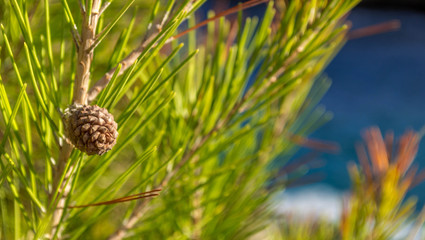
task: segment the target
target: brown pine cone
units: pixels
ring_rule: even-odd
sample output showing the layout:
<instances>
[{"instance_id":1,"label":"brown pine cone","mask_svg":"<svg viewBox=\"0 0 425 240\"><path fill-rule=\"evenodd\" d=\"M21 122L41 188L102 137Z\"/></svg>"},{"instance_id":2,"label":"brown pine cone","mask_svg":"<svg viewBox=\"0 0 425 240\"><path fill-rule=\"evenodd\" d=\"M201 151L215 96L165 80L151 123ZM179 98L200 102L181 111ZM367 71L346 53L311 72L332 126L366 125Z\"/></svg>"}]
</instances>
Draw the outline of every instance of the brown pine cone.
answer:
<instances>
[{"instance_id":1,"label":"brown pine cone","mask_svg":"<svg viewBox=\"0 0 425 240\"><path fill-rule=\"evenodd\" d=\"M65 110L63 117L65 132L66 136L75 147L89 155L93 155L96 154L101 155L112 149L116 142L116 139L118 135L117 128L117 124L114 120L114 116L105 109L98 106L84 105L74 104Z\"/></svg>"}]
</instances>

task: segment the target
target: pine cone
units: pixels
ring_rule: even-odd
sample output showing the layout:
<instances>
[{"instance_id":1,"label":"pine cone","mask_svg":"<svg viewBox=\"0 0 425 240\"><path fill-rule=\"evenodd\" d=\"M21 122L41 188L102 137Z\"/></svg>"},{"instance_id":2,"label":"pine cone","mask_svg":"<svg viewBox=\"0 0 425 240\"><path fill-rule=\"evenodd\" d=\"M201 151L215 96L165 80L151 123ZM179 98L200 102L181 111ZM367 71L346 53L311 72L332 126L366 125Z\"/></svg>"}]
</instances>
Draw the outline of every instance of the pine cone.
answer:
<instances>
[{"instance_id":1,"label":"pine cone","mask_svg":"<svg viewBox=\"0 0 425 240\"><path fill-rule=\"evenodd\" d=\"M114 116L105 109L98 106L84 105L74 104L65 110L63 117L65 132L67 137L75 147L89 155L93 155L96 154L101 155L112 149L116 142L116 139L118 135L117 128L117 124L114 120Z\"/></svg>"}]
</instances>

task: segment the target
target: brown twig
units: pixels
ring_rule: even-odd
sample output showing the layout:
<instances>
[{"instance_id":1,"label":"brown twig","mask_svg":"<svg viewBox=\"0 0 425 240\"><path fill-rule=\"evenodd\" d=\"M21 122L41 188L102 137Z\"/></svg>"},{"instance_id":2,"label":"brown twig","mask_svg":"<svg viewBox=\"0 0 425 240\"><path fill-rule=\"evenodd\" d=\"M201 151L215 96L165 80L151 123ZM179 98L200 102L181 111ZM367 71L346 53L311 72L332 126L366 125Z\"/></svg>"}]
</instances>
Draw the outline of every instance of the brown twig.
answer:
<instances>
[{"instance_id":1,"label":"brown twig","mask_svg":"<svg viewBox=\"0 0 425 240\"><path fill-rule=\"evenodd\" d=\"M146 36L145 38L140 45L127 56L120 62L121 68L119 72L118 71L118 76L122 75L138 58L140 55L149 44L156 38L159 33L159 32L155 33L154 33L148 37ZM117 67L114 67L105 74L102 78L98 80L90 90L88 93L88 102L90 102L94 100L97 96L107 85L110 81L115 72Z\"/></svg>"},{"instance_id":2,"label":"brown twig","mask_svg":"<svg viewBox=\"0 0 425 240\"><path fill-rule=\"evenodd\" d=\"M96 29L99 18L100 0L93 0L92 11L83 15L83 21L81 33L81 39L78 51L76 76L75 77L74 94L73 103L83 104L87 104L87 93L90 74L90 68L93 56L93 49L88 51L95 40ZM64 211L63 209L65 205L66 199L69 193L70 187L64 186L67 181L69 185L72 179L68 180L71 176L74 166L70 166L69 170L65 173L65 168L66 165L73 149L72 145L65 140L64 143L60 151L53 184L54 188L60 187L60 192L62 192L62 198L58 200L58 203L55 207L52 218L52 226L51 236L55 236L56 233L60 239L61 230L59 225ZM62 186L58 186L61 177L64 173L65 177ZM51 201L57 201L57 199L51 199Z\"/></svg>"},{"instance_id":3,"label":"brown twig","mask_svg":"<svg viewBox=\"0 0 425 240\"><path fill-rule=\"evenodd\" d=\"M97 24L99 17L100 0L93 0L92 12L85 15L84 22L82 29L81 38L81 45L78 54L76 77L75 81L74 90L74 96L73 103L83 104L87 104L87 96L88 86L90 75L90 69L92 61L93 55L93 50L88 51L92 45L95 41Z\"/></svg>"},{"instance_id":4,"label":"brown twig","mask_svg":"<svg viewBox=\"0 0 425 240\"><path fill-rule=\"evenodd\" d=\"M53 202L57 200L56 208L53 214L52 219L52 223L51 236L53 237L57 231L59 231L58 226L62 217L63 213L63 206L65 206L66 198L69 192L69 183L67 187L66 184L70 176L70 173L74 170L72 165L67 172L61 186L60 185L59 193L63 192L62 197L58 200L54 199L50 196L51 201ZM59 187L61 177L64 173L66 164L73 149L72 145L66 142L65 142L60 151L58 160L53 181L53 191Z\"/></svg>"},{"instance_id":5,"label":"brown twig","mask_svg":"<svg viewBox=\"0 0 425 240\"><path fill-rule=\"evenodd\" d=\"M106 1L102 7L100 8L99 15L102 15L104 11L108 8L111 3L110 1Z\"/></svg>"}]
</instances>

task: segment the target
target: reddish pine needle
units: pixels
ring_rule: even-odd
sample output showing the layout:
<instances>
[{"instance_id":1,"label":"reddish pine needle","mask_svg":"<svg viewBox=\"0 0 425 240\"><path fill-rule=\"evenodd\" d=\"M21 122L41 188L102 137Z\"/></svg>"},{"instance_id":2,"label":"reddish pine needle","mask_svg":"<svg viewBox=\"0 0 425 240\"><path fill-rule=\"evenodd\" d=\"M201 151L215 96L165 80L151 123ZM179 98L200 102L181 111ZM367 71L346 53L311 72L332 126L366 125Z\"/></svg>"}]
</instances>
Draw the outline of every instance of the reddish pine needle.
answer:
<instances>
[{"instance_id":1,"label":"reddish pine needle","mask_svg":"<svg viewBox=\"0 0 425 240\"><path fill-rule=\"evenodd\" d=\"M292 135L291 137L290 135L290 140L296 144L310 149L328 152L332 153L336 153L340 151L340 149L339 145L333 142L328 142L320 140L308 139L298 135Z\"/></svg>"},{"instance_id":2,"label":"reddish pine needle","mask_svg":"<svg viewBox=\"0 0 425 240\"><path fill-rule=\"evenodd\" d=\"M276 177L280 177L288 174L293 172L297 169L304 165L310 164L310 163L314 161L319 157L320 153L318 152L311 152L307 154L298 158L291 163L285 166L282 169L281 168L276 176Z\"/></svg>"},{"instance_id":3,"label":"reddish pine needle","mask_svg":"<svg viewBox=\"0 0 425 240\"><path fill-rule=\"evenodd\" d=\"M421 171L418 175L416 175L413 181L409 187L409 188L413 188L420 184L424 182L425 178L425 170Z\"/></svg>"},{"instance_id":4,"label":"reddish pine needle","mask_svg":"<svg viewBox=\"0 0 425 240\"><path fill-rule=\"evenodd\" d=\"M397 30L401 28L401 22L398 20L393 20L381 23L350 31L347 36L350 40L379 34Z\"/></svg>"},{"instance_id":5,"label":"reddish pine needle","mask_svg":"<svg viewBox=\"0 0 425 240\"><path fill-rule=\"evenodd\" d=\"M171 40L176 39L185 35L190 32L203 26L209 23L210 22L215 20L221 17L229 15L240 11L249 8L256 6L260 4L268 2L270 0L253 0L246 2L232 8L226 10L217 14L217 15L197 24L194 26L174 36L173 36Z\"/></svg>"},{"instance_id":6,"label":"reddish pine needle","mask_svg":"<svg viewBox=\"0 0 425 240\"><path fill-rule=\"evenodd\" d=\"M364 145L362 144L356 144L356 146L355 146L359 161L360 165L362 168L365 174L366 178L369 182L371 182L373 181L373 177L372 170L369 163L368 158L368 156Z\"/></svg>"},{"instance_id":7,"label":"reddish pine needle","mask_svg":"<svg viewBox=\"0 0 425 240\"><path fill-rule=\"evenodd\" d=\"M145 198L154 197L159 195L159 192L163 189L156 189L154 190L145 192L127 196L125 197L119 198L112 200L101 202L94 203L82 205L72 206L68 206L68 208L82 208L94 206L109 205L124 202L136 200Z\"/></svg>"},{"instance_id":8,"label":"reddish pine needle","mask_svg":"<svg viewBox=\"0 0 425 240\"><path fill-rule=\"evenodd\" d=\"M368 131L364 132L363 136L366 142L366 146L368 150L373 171L378 175L380 175L385 172L388 168L390 164L387 152L387 146L383 138L380 130L376 127L371 127Z\"/></svg>"},{"instance_id":9,"label":"reddish pine needle","mask_svg":"<svg viewBox=\"0 0 425 240\"><path fill-rule=\"evenodd\" d=\"M367 153L365 146L361 145L356 146L358 156L360 164L367 179L369 185L374 183L380 185L381 178L387 173L389 169L396 169L400 175L401 179L400 181L406 188L412 188L421 183L425 180L425 170L417 174L418 170L417 166L412 166L413 161L417 154L420 138L419 134L411 130L407 131L400 139L397 143L394 143L394 136L392 132L388 133L384 139L378 127L372 127L363 134L367 148ZM397 149L393 148L397 145Z\"/></svg>"},{"instance_id":10,"label":"reddish pine needle","mask_svg":"<svg viewBox=\"0 0 425 240\"><path fill-rule=\"evenodd\" d=\"M112 200L113 201L124 201L128 199L133 199L133 198L141 196L145 194L155 194L159 193L162 189L156 189L149 191L145 192L132 195L131 195L124 197Z\"/></svg>"}]
</instances>

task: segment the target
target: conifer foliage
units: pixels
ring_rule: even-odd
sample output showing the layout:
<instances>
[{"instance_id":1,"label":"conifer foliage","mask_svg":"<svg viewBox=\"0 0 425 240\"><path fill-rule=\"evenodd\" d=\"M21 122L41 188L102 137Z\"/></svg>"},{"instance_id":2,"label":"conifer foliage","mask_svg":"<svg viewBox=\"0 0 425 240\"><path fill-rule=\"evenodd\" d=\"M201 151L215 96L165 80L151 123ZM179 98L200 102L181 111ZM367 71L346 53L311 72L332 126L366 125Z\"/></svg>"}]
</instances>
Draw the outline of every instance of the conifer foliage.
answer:
<instances>
[{"instance_id":1,"label":"conifer foliage","mask_svg":"<svg viewBox=\"0 0 425 240\"><path fill-rule=\"evenodd\" d=\"M316 104L329 86L329 80L320 76L323 69L345 41L348 28L343 19L359 0L280 0L274 1L250 0L222 13L210 11L206 17L199 10L205 0L164 1L160 0L112 0L48 1L1 0L1 14L0 145L0 235L2 239L138 239L142 236L147 239L246 239L264 229L272 219L271 197L285 187L277 169L283 164L273 160L280 156L292 156L305 136L330 118L330 114ZM73 147L66 125L62 120L66 109L73 104L103 107L115 119L116 144L101 155L89 155ZM255 6L265 10L261 17L246 17L242 10Z\"/></svg>"}]
</instances>

